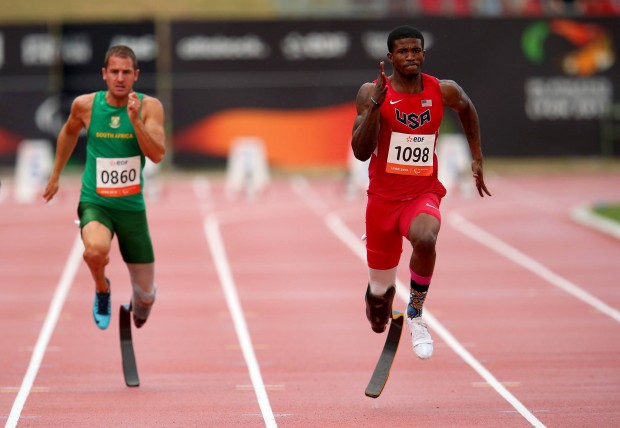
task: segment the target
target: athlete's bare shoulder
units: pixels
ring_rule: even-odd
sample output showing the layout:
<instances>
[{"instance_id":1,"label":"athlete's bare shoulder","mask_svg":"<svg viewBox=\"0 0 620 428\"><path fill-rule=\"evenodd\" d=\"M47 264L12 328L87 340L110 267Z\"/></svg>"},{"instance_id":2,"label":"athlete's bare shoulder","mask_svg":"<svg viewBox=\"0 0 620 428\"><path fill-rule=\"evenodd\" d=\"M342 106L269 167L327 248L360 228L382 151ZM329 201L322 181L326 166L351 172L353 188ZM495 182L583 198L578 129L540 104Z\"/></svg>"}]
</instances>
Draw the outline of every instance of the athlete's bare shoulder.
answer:
<instances>
[{"instance_id":1,"label":"athlete's bare shoulder","mask_svg":"<svg viewBox=\"0 0 620 428\"><path fill-rule=\"evenodd\" d=\"M374 85L374 83L370 82L364 82L366 83L362 84L358 91L357 98L358 99L362 98L361 99L365 100L372 89Z\"/></svg>"},{"instance_id":2,"label":"athlete's bare shoulder","mask_svg":"<svg viewBox=\"0 0 620 428\"><path fill-rule=\"evenodd\" d=\"M458 93L462 91L460 87L454 80L442 79L438 79L439 84L442 96L446 97L454 96L458 96Z\"/></svg>"},{"instance_id":3,"label":"athlete's bare shoulder","mask_svg":"<svg viewBox=\"0 0 620 428\"><path fill-rule=\"evenodd\" d=\"M90 93L88 94L84 94L79 96L75 98L72 104L71 113L79 115L85 113L90 113L95 96L95 93Z\"/></svg>"},{"instance_id":4,"label":"athlete's bare shoulder","mask_svg":"<svg viewBox=\"0 0 620 428\"><path fill-rule=\"evenodd\" d=\"M145 106L147 105L151 107L158 108L163 108L163 106L159 99L155 98L155 97L144 94L143 99L142 101Z\"/></svg>"},{"instance_id":5,"label":"athlete's bare shoulder","mask_svg":"<svg viewBox=\"0 0 620 428\"><path fill-rule=\"evenodd\" d=\"M81 127L87 128L90 122L90 120L95 93L91 93L78 96L72 102L70 114L67 120L68 129L72 130L74 132L78 132Z\"/></svg>"},{"instance_id":6,"label":"athlete's bare shoulder","mask_svg":"<svg viewBox=\"0 0 620 428\"><path fill-rule=\"evenodd\" d=\"M470 99L460 86L456 82L452 80L443 79L438 81L439 82L443 105L454 109L459 111L466 107L466 106L470 104Z\"/></svg>"},{"instance_id":7,"label":"athlete's bare shoulder","mask_svg":"<svg viewBox=\"0 0 620 428\"><path fill-rule=\"evenodd\" d=\"M370 82L365 82L367 83L362 84L358 91L356 98L356 104L358 115L360 115L368 108L372 90L375 84Z\"/></svg>"},{"instance_id":8,"label":"athlete's bare shoulder","mask_svg":"<svg viewBox=\"0 0 620 428\"><path fill-rule=\"evenodd\" d=\"M159 124L163 126L164 116L165 115L163 105L160 100L154 97L144 94L142 101L142 119L145 121L151 122L151 120L155 120Z\"/></svg>"}]
</instances>

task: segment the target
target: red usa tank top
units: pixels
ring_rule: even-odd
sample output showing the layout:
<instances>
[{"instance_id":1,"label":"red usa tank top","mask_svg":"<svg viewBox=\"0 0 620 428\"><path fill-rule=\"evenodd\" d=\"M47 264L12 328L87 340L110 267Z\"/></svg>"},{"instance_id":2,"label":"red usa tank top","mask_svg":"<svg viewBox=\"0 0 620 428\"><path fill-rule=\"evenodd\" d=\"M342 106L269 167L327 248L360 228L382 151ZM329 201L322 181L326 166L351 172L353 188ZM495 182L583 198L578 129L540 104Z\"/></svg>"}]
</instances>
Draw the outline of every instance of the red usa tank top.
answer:
<instances>
[{"instance_id":1,"label":"red usa tank top","mask_svg":"<svg viewBox=\"0 0 620 428\"><path fill-rule=\"evenodd\" d=\"M437 177L437 157L435 152L436 142L443 115L442 99L438 79L432 76L422 73L423 90L416 94L396 93L388 80L386 97L380 108L380 129L377 148L371 157L369 168L369 181L368 195L391 200L408 200L424 193L437 193L444 197L446 190Z\"/></svg>"}]
</instances>

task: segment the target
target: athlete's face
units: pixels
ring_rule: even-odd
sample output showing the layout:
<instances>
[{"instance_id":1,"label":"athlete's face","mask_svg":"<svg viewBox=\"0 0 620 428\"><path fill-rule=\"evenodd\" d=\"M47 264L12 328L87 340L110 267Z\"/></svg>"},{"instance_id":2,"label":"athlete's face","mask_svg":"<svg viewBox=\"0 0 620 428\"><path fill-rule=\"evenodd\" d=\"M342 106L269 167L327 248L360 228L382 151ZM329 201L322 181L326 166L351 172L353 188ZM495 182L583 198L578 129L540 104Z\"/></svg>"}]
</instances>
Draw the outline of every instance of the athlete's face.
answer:
<instances>
[{"instance_id":1,"label":"athlete's face","mask_svg":"<svg viewBox=\"0 0 620 428\"><path fill-rule=\"evenodd\" d=\"M425 51L422 46L422 40L415 38L408 38L394 41L392 52L388 53L388 59L391 63L395 71L405 75L416 75L420 73L425 57Z\"/></svg>"},{"instance_id":2,"label":"athlete's face","mask_svg":"<svg viewBox=\"0 0 620 428\"><path fill-rule=\"evenodd\" d=\"M126 98L133 89L134 82L138 80L139 70L134 69L132 58L113 56L109 58L107 67L102 69L103 78L106 82L109 94L118 99Z\"/></svg>"}]
</instances>

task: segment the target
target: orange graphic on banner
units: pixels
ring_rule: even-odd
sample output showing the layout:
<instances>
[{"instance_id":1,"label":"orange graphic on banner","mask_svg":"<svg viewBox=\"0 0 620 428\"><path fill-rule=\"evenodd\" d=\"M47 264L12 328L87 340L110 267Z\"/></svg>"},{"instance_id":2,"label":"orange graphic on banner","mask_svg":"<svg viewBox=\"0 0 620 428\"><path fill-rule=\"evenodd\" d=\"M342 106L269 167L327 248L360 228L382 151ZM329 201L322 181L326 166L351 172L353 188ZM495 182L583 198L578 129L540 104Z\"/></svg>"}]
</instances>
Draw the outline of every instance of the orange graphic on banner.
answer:
<instances>
[{"instance_id":1,"label":"orange graphic on banner","mask_svg":"<svg viewBox=\"0 0 620 428\"><path fill-rule=\"evenodd\" d=\"M226 157L234 140L243 137L256 137L264 142L269 163L276 166L296 167L301 166L346 166L351 149L350 145L352 125L356 114L355 103L313 109L295 110L249 109L242 108L224 111L207 117L190 127L174 135L175 152L197 153L214 156Z\"/></svg>"},{"instance_id":2,"label":"orange graphic on banner","mask_svg":"<svg viewBox=\"0 0 620 428\"><path fill-rule=\"evenodd\" d=\"M140 193L140 184L135 185L121 188L97 188L97 194L104 197L122 197Z\"/></svg>"},{"instance_id":3,"label":"orange graphic on banner","mask_svg":"<svg viewBox=\"0 0 620 428\"><path fill-rule=\"evenodd\" d=\"M386 167L386 172L397 174L405 175L422 176L428 176L432 175L433 171L433 166L416 166L406 165L387 162Z\"/></svg>"},{"instance_id":4,"label":"orange graphic on banner","mask_svg":"<svg viewBox=\"0 0 620 428\"><path fill-rule=\"evenodd\" d=\"M572 52L568 53L562 61L562 66L567 74L572 75L589 76L611 67L614 62L614 57L612 40L609 34L600 26L562 19L551 20L550 26L553 32L562 36L569 40L580 48Z\"/></svg>"}]
</instances>

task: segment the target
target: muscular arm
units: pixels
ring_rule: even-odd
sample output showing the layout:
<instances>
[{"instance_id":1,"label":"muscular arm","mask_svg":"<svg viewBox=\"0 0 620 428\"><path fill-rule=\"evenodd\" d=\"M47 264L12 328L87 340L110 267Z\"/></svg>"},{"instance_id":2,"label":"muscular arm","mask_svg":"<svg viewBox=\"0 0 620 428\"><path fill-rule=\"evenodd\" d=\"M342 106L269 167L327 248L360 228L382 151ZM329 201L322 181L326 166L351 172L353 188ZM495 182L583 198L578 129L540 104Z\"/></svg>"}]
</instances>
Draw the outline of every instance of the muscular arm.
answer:
<instances>
[{"instance_id":1,"label":"muscular arm","mask_svg":"<svg viewBox=\"0 0 620 428\"><path fill-rule=\"evenodd\" d=\"M141 104L136 94L132 93L129 97L128 112L129 117L133 124L137 139L140 147L145 156L155 163L159 163L163 159L166 149L166 145L164 127L164 111L161 102L155 98L145 95ZM138 113L141 107L141 114Z\"/></svg>"},{"instance_id":2,"label":"muscular arm","mask_svg":"<svg viewBox=\"0 0 620 428\"><path fill-rule=\"evenodd\" d=\"M92 109L92 105L94 94L78 96L72 103L70 115L61 130L58 136L54 165L43 195L44 201L49 202L54 196L58 192L60 176L72 154L78 140L82 128L86 127L89 120Z\"/></svg>"},{"instance_id":3,"label":"muscular arm","mask_svg":"<svg viewBox=\"0 0 620 428\"><path fill-rule=\"evenodd\" d=\"M443 105L452 109L457 113L466 137L472 156L472 170L478 192L483 197L485 193L491 196L485 185L483 177L483 158L481 148L480 126L477 112L471 100L459 85L450 80L440 80L440 85Z\"/></svg>"},{"instance_id":4,"label":"muscular arm","mask_svg":"<svg viewBox=\"0 0 620 428\"><path fill-rule=\"evenodd\" d=\"M361 161L365 161L370 158L377 146L377 142L380 126L380 107L371 101L371 97L380 105L385 99L385 95L387 91L386 81L387 79L384 72L384 62L379 63L379 74L376 83L365 83L359 90L356 99L356 103L357 115L354 121L351 144L355 157Z\"/></svg>"},{"instance_id":5,"label":"muscular arm","mask_svg":"<svg viewBox=\"0 0 620 428\"><path fill-rule=\"evenodd\" d=\"M380 116L379 112L380 108L370 101L370 96L371 90L374 85L370 83L366 83L359 89L356 99L357 116L354 121L351 144L355 157L362 161L368 160L376 148L380 125Z\"/></svg>"}]
</instances>

